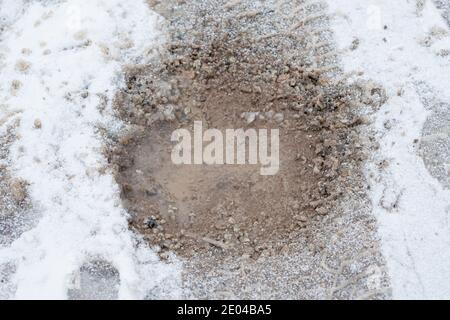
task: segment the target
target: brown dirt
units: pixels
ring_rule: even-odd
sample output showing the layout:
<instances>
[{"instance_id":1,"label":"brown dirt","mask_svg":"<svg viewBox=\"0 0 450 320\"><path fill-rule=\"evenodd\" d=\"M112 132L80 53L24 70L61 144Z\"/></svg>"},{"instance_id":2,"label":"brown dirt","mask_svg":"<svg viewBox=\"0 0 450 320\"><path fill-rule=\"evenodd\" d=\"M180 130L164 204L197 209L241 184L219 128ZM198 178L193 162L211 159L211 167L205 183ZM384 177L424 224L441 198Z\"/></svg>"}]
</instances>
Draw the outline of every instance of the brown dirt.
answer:
<instances>
[{"instance_id":1,"label":"brown dirt","mask_svg":"<svg viewBox=\"0 0 450 320\"><path fill-rule=\"evenodd\" d=\"M364 122L359 118L349 118L351 97L337 92L346 92L332 84L320 71L278 60L263 51L249 57L247 53L251 42L247 39L229 39L227 35L220 34L208 47L191 46L188 54L182 55L187 50L171 45L172 53L156 73L154 67L130 70L128 77L128 88L117 97L116 104L122 118L134 124L136 128L120 139L120 146L110 153L110 159L118 166L117 179L122 188L125 205L134 216L129 225L141 234L151 243L189 257L199 250L209 250L215 247L237 255L248 254L255 258L268 245L276 250L283 249L285 238L291 233L305 228L312 217L326 214L341 192L340 181L347 172L340 169L350 145L347 130ZM202 120L205 126L222 130L229 128L280 128L280 172L274 176L259 176L259 167L250 165L238 166L174 165L170 160L171 145L170 136L173 130L182 127L191 129L194 120ZM246 112L259 112L265 119L258 119L248 125L241 115ZM283 121L266 118L268 113L283 115ZM150 228L146 222L149 218L156 224ZM173 107L173 115L163 112ZM149 82L149 73L156 76ZM340 121L344 113L346 121Z\"/></svg>"},{"instance_id":2,"label":"brown dirt","mask_svg":"<svg viewBox=\"0 0 450 320\"><path fill-rule=\"evenodd\" d=\"M200 106L203 115L187 116L184 123L157 123L136 142L127 146L125 154L132 155L131 165L123 170L120 176L127 202L138 218L132 222L132 226L142 233L153 243L172 249L176 249L183 254L204 244L230 248L241 252L263 244L267 241L275 241L284 236L284 230L290 230L304 226L308 216L315 214L311 207L304 205L305 201L310 198L318 181L312 170L313 163L306 161L315 157L316 139L305 132L294 129L300 121L285 122L281 128L280 155L281 169L276 176L261 176L257 165L220 165L216 166L198 165L175 165L171 162L170 155L172 148L170 137L172 130L179 127L191 128L192 120L203 120L203 125L221 130L228 128L280 128L278 123L258 120L247 126L245 121L239 115L248 111L254 111L268 104L269 95L246 93L236 89L222 90L212 88L204 91L206 99ZM150 216L154 216L161 227L152 229L145 226L144 221ZM278 101L271 105L274 110L280 109L284 106ZM183 92L181 101L192 94ZM304 194L305 200L297 198L299 194ZM282 110L287 114L292 115L288 110Z\"/></svg>"}]
</instances>

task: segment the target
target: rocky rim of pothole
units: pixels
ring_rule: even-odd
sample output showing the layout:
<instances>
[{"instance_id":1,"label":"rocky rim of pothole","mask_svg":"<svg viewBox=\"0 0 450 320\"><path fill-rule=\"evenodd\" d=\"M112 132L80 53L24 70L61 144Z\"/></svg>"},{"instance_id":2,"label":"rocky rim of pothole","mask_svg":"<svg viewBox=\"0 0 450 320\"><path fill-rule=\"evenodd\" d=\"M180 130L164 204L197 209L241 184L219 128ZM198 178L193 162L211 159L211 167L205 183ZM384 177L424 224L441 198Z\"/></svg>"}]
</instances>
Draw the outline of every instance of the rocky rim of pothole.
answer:
<instances>
[{"instance_id":1,"label":"rocky rim of pothole","mask_svg":"<svg viewBox=\"0 0 450 320\"><path fill-rule=\"evenodd\" d=\"M368 118L359 116L361 107L376 108L385 101L384 91L370 82L347 85L345 80L333 81L327 76L327 69L314 67L306 61L277 54L285 44L282 40L273 39L266 44L255 45L255 40L234 29L232 21L228 23L225 32L222 22L212 22L211 32L197 34L186 41L174 41L167 46L167 55L154 65L136 66L127 70L126 88L116 95L115 106L118 116L128 124L128 129L120 136L108 136L111 142L106 154L114 169L116 179L121 187L123 203L131 214L130 227L143 235L146 241L161 248L161 255L172 249L181 255L191 256L200 251L217 250L218 254L246 255L256 258L264 251L279 252L285 249L287 239L295 233L307 232L309 223L325 217L344 193L361 191L363 184L355 184L354 176L360 174L361 163L365 156L359 141L359 126L367 124ZM172 168L167 167L167 153L170 146L170 132L177 128L189 128L195 120L203 120L209 126L218 128L263 127L280 128L285 167L275 179L260 181L251 173L220 171L214 173L184 172L180 174L194 176L187 182L171 174ZM170 185L170 179L186 186L188 197L178 199ZM150 158L158 164L147 170L141 158L150 156L153 150L163 155ZM216 181L222 182L223 176L232 177L224 183L226 192L215 191ZM214 195L203 200L201 193L210 192ZM190 191L194 182L201 185L197 191ZM255 184L263 191L255 192Z\"/></svg>"}]
</instances>

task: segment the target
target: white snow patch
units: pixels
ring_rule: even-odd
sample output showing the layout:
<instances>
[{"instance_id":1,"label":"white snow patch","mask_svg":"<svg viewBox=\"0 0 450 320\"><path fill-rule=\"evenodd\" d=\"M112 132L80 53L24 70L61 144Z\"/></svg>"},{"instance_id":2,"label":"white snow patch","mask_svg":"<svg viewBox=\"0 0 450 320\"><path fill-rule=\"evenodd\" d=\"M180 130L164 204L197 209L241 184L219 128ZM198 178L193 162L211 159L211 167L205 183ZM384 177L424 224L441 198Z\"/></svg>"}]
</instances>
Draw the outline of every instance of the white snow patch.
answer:
<instances>
[{"instance_id":1,"label":"white snow patch","mask_svg":"<svg viewBox=\"0 0 450 320\"><path fill-rule=\"evenodd\" d=\"M20 125L17 131L19 138L10 149L11 170L15 176L24 179L30 184L29 191L34 211L39 218L36 227L25 233L8 247L0 248L0 264L14 263L16 270L12 278L16 293L10 298L41 299L65 299L76 272L87 259L101 258L111 263L120 273L119 299L140 298L160 292L162 298L179 296L180 268L178 262L162 263L152 250L138 243L138 239L128 230L127 215L120 203L118 187L109 171L102 171L107 162L101 153L102 143L97 127L102 126L119 130L121 125L112 115L111 102L115 92L123 83L121 72L123 65L129 63L144 63L165 40L160 29L161 18L149 9L143 0L126 1L116 0L78 0L35 2L21 2L14 0L0 1L0 16L4 29L0 37L0 102L0 120L13 112L19 111ZM34 128L37 120L42 124L41 128ZM12 90L13 81L20 86ZM3 287L0 283L0 297Z\"/></svg>"},{"instance_id":2,"label":"white snow patch","mask_svg":"<svg viewBox=\"0 0 450 320\"><path fill-rule=\"evenodd\" d=\"M375 124L381 147L367 170L374 175L372 183L373 210L379 221L379 230L390 273L394 298L425 299L450 299L450 191L443 189L442 185L430 175L417 152L414 141L421 138L422 129L429 113L421 102L418 81L426 82L443 102L450 102L450 58L435 54L443 49L450 49L450 40L447 26L430 0L422 10L415 1L399 0L362 1L358 0L329 0L329 10L334 16L332 24L342 56L345 71L364 71L364 78L377 81L385 86L390 100L377 113ZM375 164L383 160L389 161L389 165L383 173L378 173ZM353 51L349 49L354 39L359 39L359 47ZM448 33L437 37L433 35L440 28ZM390 122L391 126L385 126L386 121Z\"/></svg>"}]
</instances>

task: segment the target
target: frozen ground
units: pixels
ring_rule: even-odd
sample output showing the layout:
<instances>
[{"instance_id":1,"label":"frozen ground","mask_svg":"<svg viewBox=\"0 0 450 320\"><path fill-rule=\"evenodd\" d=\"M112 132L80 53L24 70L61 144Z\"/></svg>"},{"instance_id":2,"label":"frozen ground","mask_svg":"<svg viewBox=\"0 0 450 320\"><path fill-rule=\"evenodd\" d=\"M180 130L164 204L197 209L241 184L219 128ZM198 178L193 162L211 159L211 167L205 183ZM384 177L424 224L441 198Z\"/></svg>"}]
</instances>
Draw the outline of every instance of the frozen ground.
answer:
<instances>
[{"instance_id":1,"label":"frozen ground","mask_svg":"<svg viewBox=\"0 0 450 320\"><path fill-rule=\"evenodd\" d=\"M148 58L155 57L164 37L159 27L163 21L142 1L97 0L39 1L0 0L0 132L2 144L0 151L0 192L6 205L0 207L0 298L164 298L181 296L180 279L181 267L176 260L164 263L128 229L127 215L120 202L118 188L106 166L102 152L103 134L112 135L127 126L112 116L111 100L116 90L122 86L123 67L128 64L146 63ZM386 88L389 99L373 119L373 132L379 142L379 148L367 165L367 175L371 184L371 198L394 298L450 298L450 149L449 142L450 70L449 5L447 1L405 0L392 1L326 0L341 64L346 72L356 71L352 81L358 77L376 81ZM378 292L360 292L359 275L353 273L378 261L378 249L367 250L363 256L351 251L351 258L339 260L331 254L345 252L357 242L375 241L372 230L351 222L370 214L370 208L363 202L351 216L332 218L323 240L330 257L304 257L297 270L291 270L299 261L292 257L272 262L276 269L268 273L270 278L281 264L290 266L292 279L307 274L308 281L287 289L302 292L308 286L307 297L373 298ZM7 226L14 210L29 218L26 228ZM317 284L314 277L332 282L331 292ZM16 206L26 193L30 205ZM356 238L351 235L367 233L367 237ZM271 284L260 289L269 293Z\"/></svg>"}]
</instances>

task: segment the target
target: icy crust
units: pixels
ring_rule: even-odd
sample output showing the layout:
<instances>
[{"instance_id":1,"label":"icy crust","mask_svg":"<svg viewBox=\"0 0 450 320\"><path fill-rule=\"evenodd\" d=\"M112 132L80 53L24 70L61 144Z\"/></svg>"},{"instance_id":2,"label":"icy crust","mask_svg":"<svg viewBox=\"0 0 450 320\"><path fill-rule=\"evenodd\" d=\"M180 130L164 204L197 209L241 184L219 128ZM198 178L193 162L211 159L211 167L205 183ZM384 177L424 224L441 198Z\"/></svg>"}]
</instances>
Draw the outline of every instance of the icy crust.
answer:
<instances>
[{"instance_id":1,"label":"icy crust","mask_svg":"<svg viewBox=\"0 0 450 320\"><path fill-rule=\"evenodd\" d=\"M363 77L377 81L385 87L389 97L388 102L377 112L373 127L380 145L368 167L367 174L371 181L371 195L374 212L378 220L383 249L389 268L394 298L429 299L433 298L444 299L450 297L450 224L450 191L432 175L433 170L421 158L420 148L425 145L426 157L434 157L431 153L440 150L436 142L430 143L434 135L440 137L449 135L441 129L447 127L445 118L434 119L439 110L439 105L448 105L450 98L449 84L450 80L450 41L448 27L431 1L366 1L349 0L345 1L329 1L330 11L335 16L333 27L341 50L345 71L363 72ZM423 129L427 122L434 123L434 132L426 133ZM430 90L434 99L429 100ZM434 159L446 158L439 156Z\"/></svg>"},{"instance_id":2,"label":"icy crust","mask_svg":"<svg viewBox=\"0 0 450 320\"><path fill-rule=\"evenodd\" d=\"M123 126L113 115L110 106L115 91L123 85L121 70L125 64L145 63L165 39L159 27L162 19L149 9L143 1L96 0L92 1L70 0L31 2L21 7L18 1L0 1L4 29L0 39L0 102L0 124L9 125L15 120L21 120L15 130L17 138L9 150L9 168L13 175L27 182L27 194L33 205L33 212L39 219L36 227L23 234L9 246L0 248L0 271L8 273L0 284L0 295L12 298L66 298L68 290L77 286L77 271L87 260L107 260L120 274L118 298L179 297L179 266L176 262L164 264L128 230L127 215L120 203L118 188L110 173L102 153L103 142L98 128L117 131Z\"/></svg>"}]
</instances>

